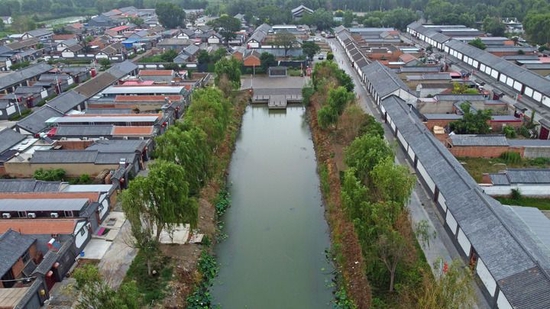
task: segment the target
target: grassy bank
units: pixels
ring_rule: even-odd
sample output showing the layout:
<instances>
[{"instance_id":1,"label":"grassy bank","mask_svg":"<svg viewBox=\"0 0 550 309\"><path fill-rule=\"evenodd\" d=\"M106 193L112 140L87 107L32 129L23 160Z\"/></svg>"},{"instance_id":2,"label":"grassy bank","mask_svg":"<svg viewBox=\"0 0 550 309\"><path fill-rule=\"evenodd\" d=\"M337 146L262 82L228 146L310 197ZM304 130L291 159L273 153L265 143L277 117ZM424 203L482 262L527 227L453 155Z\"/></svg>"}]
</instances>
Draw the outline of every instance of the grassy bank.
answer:
<instances>
[{"instance_id":1,"label":"grassy bank","mask_svg":"<svg viewBox=\"0 0 550 309\"><path fill-rule=\"evenodd\" d=\"M550 199L544 198L539 198L525 197L515 198L517 199L506 197L496 197L497 200L506 205L524 206L533 207L537 208L541 210L550 210Z\"/></svg>"}]
</instances>

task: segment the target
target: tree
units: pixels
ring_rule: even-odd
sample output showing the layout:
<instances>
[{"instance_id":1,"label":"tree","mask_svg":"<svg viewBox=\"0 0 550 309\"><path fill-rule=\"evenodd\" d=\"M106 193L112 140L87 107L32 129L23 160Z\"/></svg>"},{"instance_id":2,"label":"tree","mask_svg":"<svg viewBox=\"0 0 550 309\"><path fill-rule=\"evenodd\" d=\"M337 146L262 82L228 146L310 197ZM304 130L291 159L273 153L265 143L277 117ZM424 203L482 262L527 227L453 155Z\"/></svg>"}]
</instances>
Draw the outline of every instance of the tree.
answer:
<instances>
[{"instance_id":1,"label":"tree","mask_svg":"<svg viewBox=\"0 0 550 309\"><path fill-rule=\"evenodd\" d=\"M344 87L341 86L337 88L329 90L328 97L326 104L318 110L318 121L321 128L325 129L332 125L337 123L339 117L343 112L347 105L354 97L353 93L347 91Z\"/></svg>"},{"instance_id":2,"label":"tree","mask_svg":"<svg viewBox=\"0 0 550 309\"><path fill-rule=\"evenodd\" d=\"M225 137L226 129L229 123L230 104L227 99L225 99L221 89L213 88L208 88L196 90L193 93L192 102L186 114L185 120L189 125L194 126L206 133L207 142L209 146L209 151L213 152L224 137Z\"/></svg>"},{"instance_id":3,"label":"tree","mask_svg":"<svg viewBox=\"0 0 550 309\"><path fill-rule=\"evenodd\" d=\"M218 84L220 79L223 75L226 75L228 79L231 83L234 89L239 89L241 85L241 79L240 81L241 73L241 62L234 58L229 59L227 58L223 58L215 64L215 71L216 75L215 80L216 84Z\"/></svg>"},{"instance_id":4,"label":"tree","mask_svg":"<svg viewBox=\"0 0 550 309\"><path fill-rule=\"evenodd\" d=\"M484 44L480 38L475 38L475 39L469 42L468 44L472 46L476 47L482 50L486 49L486 45Z\"/></svg>"},{"instance_id":5,"label":"tree","mask_svg":"<svg viewBox=\"0 0 550 309\"><path fill-rule=\"evenodd\" d=\"M355 139L345 151L345 162L347 166L355 168L359 179L365 180L369 174L379 162L387 158L393 158L393 151L384 139L376 135L367 134Z\"/></svg>"},{"instance_id":6,"label":"tree","mask_svg":"<svg viewBox=\"0 0 550 309\"><path fill-rule=\"evenodd\" d=\"M314 55L318 53L320 51L320 47L314 42L310 41L306 41L302 43L302 49L304 54L306 54L309 59L313 59Z\"/></svg>"},{"instance_id":7,"label":"tree","mask_svg":"<svg viewBox=\"0 0 550 309\"><path fill-rule=\"evenodd\" d=\"M333 17L332 13L323 9L317 9L311 14L307 14L302 17L300 21L301 23L309 25L317 28L317 30L326 30L331 28L334 24Z\"/></svg>"},{"instance_id":8,"label":"tree","mask_svg":"<svg viewBox=\"0 0 550 309\"><path fill-rule=\"evenodd\" d=\"M486 32L490 33L494 36L504 36L506 31L506 26L499 17L489 17L489 16L484 19L483 24L483 30Z\"/></svg>"},{"instance_id":9,"label":"tree","mask_svg":"<svg viewBox=\"0 0 550 309\"><path fill-rule=\"evenodd\" d=\"M491 119L491 110L479 110L475 113L471 112L471 107L470 103L462 103L460 106L463 112L463 118L457 121L450 123L450 130L458 134L486 134L490 132L489 120Z\"/></svg>"},{"instance_id":10,"label":"tree","mask_svg":"<svg viewBox=\"0 0 550 309\"><path fill-rule=\"evenodd\" d=\"M111 61L107 58L101 58L98 62L103 70L107 69L111 64Z\"/></svg>"},{"instance_id":11,"label":"tree","mask_svg":"<svg viewBox=\"0 0 550 309\"><path fill-rule=\"evenodd\" d=\"M343 26L348 28L351 27L354 19L354 15L352 11L350 10L346 10L343 15Z\"/></svg>"},{"instance_id":12,"label":"tree","mask_svg":"<svg viewBox=\"0 0 550 309\"><path fill-rule=\"evenodd\" d=\"M160 57L163 61L168 62L173 62L174 59L178 56L178 52L172 49L170 49L160 55Z\"/></svg>"},{"instance_id":13,"label":"tree","mask_svg":"<svg viewBox=\"0 0 550 309\"><path fill-rule=\"evenodd\" d=\"M210 63L210 57L209 53L205 50L200 50L198 54L197 59L199 65L206 64Z\"/></svg>"},{"instance_id":14,"label":"tree","mask_svg":"<svg viewBox=\"0 0 550 309\"><path fill-rule=\"evenodd\" d=\"M139 27L142 27L145 23L144 19L143 18L130 16L130 17L127 18L128 22L133 24Z\"/></svg>"},{"instance_id":15,"label":"tree","mask_svg":"<svg viewBox=\"0 0 550 309\"><path fill-rule=\"evenodd\" d=\"M550 13L539 13L539 11L532 11L527 14L523 23L525 31L530 40L538 44L543 45L547 44L549 42L550 24Z\"/></svg>"},{"instance_id":16,"label":"tree","mask_svg":"<svg viewBox=\"0 0 550 309\"><path fill-rule=\"evenodd\" d=\"M388 156L377 164L370 173L370 178L372 182L376 184L376 190L380 201L393 202L397 204L403 209L409 199L415 184L415 178L409 171L409 169L404 166L395 164L393 158Z\"/></svg>"},{"instance_id":17,"label":"tree","mask_svg":"<svg viewBox=\"0 0 550 309\"><path fill-rule=\"evenodd\" d=\"M76 269L73 275L76 281L75 287L79 294L79 303L76 308L79 309L107 309L111 308L132 309L137 309L141 308L141 296L134 281L130 281L121 285L117 292L109 287L104 279L99 272L97 266L90 264L86 264Z\"/></svg>"},{"instance_id":18,"label":"tree","mask_svg":"<svg viewBox=\"0 0 550 309\"><path fill-rule=\"evenodd\" d=\"M416 290L416 296L418 307L426 309L436 309L443 308L454 309L473 308L475 303L475 295L473 277L471 271L463 266L461 260L455 260L447 266L447 270L442 269L441 265L444 264L441 260L434 263L434 268L439 271L435 277L435 281L430 272L424 272L422 278L421 288Z\"/></svg>"},{"instance_id":19,"label":"tree","mask_svg":"<svg viewBox=\"0 0 550 309\"><path fill-rule=\"evenodd\" d=\"M220 17L210 22L210 25L217 29L217 32L221 35L224 40L224 44L229 47L229 40L230 40L236 37L236 33L241 29L241 21L238 19L225 14Z\"/></svg>"},{"instance_id":20,"label":"tree","mask_svg":"<svg viewBox=\"0 0 550 309\"><path fill-rule=\"evenodd\" d=\"M157 14L159 22L162 26L169 29L173 29L184 26L185 13L182 8L177 5L173 3L164 2L160 2L156 4L155 14Z\"/></svg>"},{"instance_id":21,"label":"tree","mask_svg":"<svg viewBox=\"0 0 550 309\"><path fill-rule=\"evenodd\" d=\"M359 134L362 128L368 120L367 116L358 104L354 103L348 105L342 114L338 121L338 135L340 139L342 144L347 145L353 141Z\"/></svg>"},{"instance_id":22,"label":"tree","mask_svg":"<svg viewBox=\"0 0 550 309\"><path fill-rule=\"evenodd\" d=\"M268 72L268 68L271 66L275 65L277 62L273 54L267 52L263 52L260 56L261 68L264 72Z\"/></svg>"},{"instance_id":23,"label":"tree","mask_svg":"<svg viewBox=\"0 0 550 309\"><path fill-rule=\"evenodd\" d=\"M3 20L1 18L0 21L0 31L4 31L5 29L5 25Z\"/></svg>"},{"instance_id":24,"label":"tree","mask_svg":"<svg viewBox=\"0 0 550 309\"><path fill-rule=\"evenodd\" d=\"M395 277L398 265L407 254L411 254L408 251L407 240L402 237L398 232L393 230L390 230L385 233L379 236L377 240L376 245L378 251L379 257L382 262L386 267L390 273L390 277L389 292L393 292L394 289Z\"/></svg>"},{"instance_id":25,"label":"tree","mask_svg":"<svg viewBox=\"0 0 550 309\"><path fill-rule=\"evenodd\" d=\"M287 31L281 31L276 33L274 39L273 43L275 46L282 47L284 50L285 59L289 50L292 49L297 42L295 35Z\"/></svg>"},{"instance_id":26,"label":"tree","mask_svg":"<svg viewBox=\"0 0 550 309\"><path fill-rule=\"evenodd\" d=\"M196 227L198 219L198 204L195 198L189 198L189 186L184 168L176 164L162 160L158 160L149 166L149 173L146 177L140 176L130 182L128 189L122 192L122 206L132 226L133 234L138 241L144 241L136 246L141 249L150 246L151 241L158 243L163 229L170 233L178 224L190 223L192 229ZM152 240L146 235L153 235Z\"/></svg>"},{"instance_id":27,"label":"tree","mask_svg":"<svg viewBox=\"0 0 550 309\"><path fill-rule=\"evenodd\" d=\"M453 85L452 93L455 94L479 94L478 90L475 88L471 88L467 87L465 83L454 82Z\"/></svg>"},{"instance_id":28,"label":"tree","mask_svg":"<svg viewBox=\"0 0 550 309\"><path fill-rule=\"evenodd\" d=\"M211 155L211 151L208 146L206 134L200 129L196 127L185 128L184 122L177 122L176 125L171 126L165 133L155 138L156 149L155 154L158 159L176 163L182 167L186 173L186 179L189 185L189 192L191 196L196 196L203 185L208 175L208 166Z\"/></svg>"}]
</instances>

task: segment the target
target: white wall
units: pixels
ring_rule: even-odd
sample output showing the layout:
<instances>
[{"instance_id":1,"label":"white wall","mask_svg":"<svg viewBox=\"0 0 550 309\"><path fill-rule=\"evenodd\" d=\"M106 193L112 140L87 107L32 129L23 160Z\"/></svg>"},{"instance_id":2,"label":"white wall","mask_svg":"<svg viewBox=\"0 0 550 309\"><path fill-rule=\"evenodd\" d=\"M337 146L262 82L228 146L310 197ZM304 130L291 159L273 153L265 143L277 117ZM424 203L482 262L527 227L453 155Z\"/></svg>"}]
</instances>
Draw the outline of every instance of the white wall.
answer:
<instances>
[{"instance_id":1,"label":"white wall","mask_svg":"<svg viewBox=\"0 0 550 309\"><path fill-rule=\"evenodd\" d=\"M497 305L499 309L513 309L509 302L501 290L497 299Z\"/></svg>"},{"instance_id":2,"label":"white wall","mask_svg":"<svg viewBox=\"0 0 550 309\"><path fill-rule=\"evenodd\" d=\"M492 297L494 295L496 291L496 283L494 279L483 262L481 258L478 258L476 270L478 275Z\"/></svg>"},{"instance_id":3,"label":"white wall","mask_svg":"<svg viewBox=\"0 0 550 309\"><path fill-rule=\"evenodd\" d=\"M480 186L486 194L491 195L500 196L507 195L511 194L511 189L519 188L520 191L523 196L530 196L537 197L550 196L550 184L542 185L531 185L522 184L518 185L514 185L508 186L502 185L496 186L486 185Z\"/></svg>"},{"instance_id":4,"label":"white wall","mask_svg":"<svg viewBox=\"0 0 550 309\"><path fill-rule=\"evenodd\" d=\"M458 233L458 241L463 251L466 256L469 256L471 248L471 244L464 233L461 228L459 228Z\"/></svg>"},{"instance_id":5,"label":"white wall","mask_svg":"<svg viewBox=\"0 0 550 309\"><path fill-rule=\"evenodd\" d=\"M456 220L450 211L447 211L446 219L446 223L447 223L449 227L452 232L453 235L455 235L457 226L457 224Z\"/></svg>"},{"instance_id":6,"label":"white wall","mask_svg":"<svg viewBox=\"0 0 550 309\"><path fill-rule=\"evenodd\" d=\"M417 166L417 168L424 181L425 181L432 194L435 192L435 184L425 169L420 161L418 161Z\"/></svg>"}]
</instances>

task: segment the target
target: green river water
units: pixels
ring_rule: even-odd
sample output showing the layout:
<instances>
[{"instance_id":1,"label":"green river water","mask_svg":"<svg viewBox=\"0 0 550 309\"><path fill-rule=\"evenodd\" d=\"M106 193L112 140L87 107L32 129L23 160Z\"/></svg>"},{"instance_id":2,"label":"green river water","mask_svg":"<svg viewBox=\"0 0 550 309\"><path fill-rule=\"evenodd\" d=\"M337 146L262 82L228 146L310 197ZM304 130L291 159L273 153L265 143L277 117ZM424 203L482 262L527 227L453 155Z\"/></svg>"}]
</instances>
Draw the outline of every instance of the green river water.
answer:
<instances>
[{"instance_id":1,"label":"green river water","mask_svg":"<svg viewBox=\"0 0 550 309\"><path fill-rule=\"evenodd\" d=\"M211 290L215 303L225 309L256 308L261 309L332 308L332 266L326 259L325 250L329 248L330 244L316 169L316 160L308 124L304 118L305 110L301 107L289 107L286 112L269 112L266 107L249 107L244 116L242 126L230 167L229 180L232 205L223 218L225 225L224 231L229 237L216 246L217 259L220 265L220 271Z\"/></svg>"}]
</instances>

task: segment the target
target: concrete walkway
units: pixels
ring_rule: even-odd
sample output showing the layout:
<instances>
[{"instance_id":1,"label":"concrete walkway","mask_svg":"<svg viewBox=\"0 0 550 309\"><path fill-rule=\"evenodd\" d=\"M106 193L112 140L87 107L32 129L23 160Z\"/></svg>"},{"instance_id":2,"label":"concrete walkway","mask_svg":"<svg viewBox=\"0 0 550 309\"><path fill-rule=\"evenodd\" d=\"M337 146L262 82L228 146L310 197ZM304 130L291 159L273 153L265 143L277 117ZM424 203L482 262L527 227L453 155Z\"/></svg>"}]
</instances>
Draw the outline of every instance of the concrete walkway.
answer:
<instances>
[{"instance_id":1,"label":"concrete walkway","mask_svg":"<svg viewBox=\"0 0 550 309\"><path fill-rule=\"evenodd\" d=\"M426 258L432 269L435 275L434 263L438 263L441 260L450 264L455 259L462 260L460 254L444 228L444 220L437 211L436 206L423 187L418 179L415 188L413 192L408 206L414 227L420 222L426 222L431 233L435 232L435 236L429 240L429 245L424 243L419 239ZM362 109L367 113L373 115L376 119L380 121L381 115L375 104L363 85L358 75L352 67L343 48L336 39L330 39L329 43L333 51L334 59L338 64L347 74L351 76L355 86L354 91L359 98L359 102ZM477 284L474 284L477 298L477 305L473 308L485 309L490 307L480 290ZM406 159L404 151L400 147L396 147L396 163L406 166L412 171L415 171ZM395 137L388 126L384 124L385 138L392 144L397 144Z\"/></svg>"}]
</instances>

